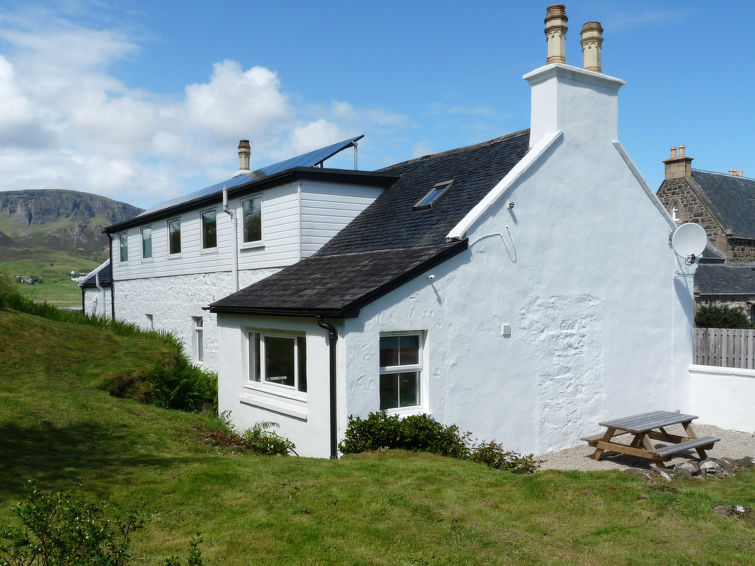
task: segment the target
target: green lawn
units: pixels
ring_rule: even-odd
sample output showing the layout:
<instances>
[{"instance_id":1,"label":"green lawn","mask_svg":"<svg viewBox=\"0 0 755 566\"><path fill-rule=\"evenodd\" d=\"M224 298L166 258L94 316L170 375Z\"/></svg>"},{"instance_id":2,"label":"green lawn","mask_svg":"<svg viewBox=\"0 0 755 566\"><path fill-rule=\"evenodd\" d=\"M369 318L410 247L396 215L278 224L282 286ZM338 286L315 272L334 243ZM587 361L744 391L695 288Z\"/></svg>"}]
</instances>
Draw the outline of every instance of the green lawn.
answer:
<instances>
[{"instance_id":1,"label":"green lawn","mask_svg":"<svg viewBox=\"0 0 755 566\"><path fill-rule=\"evenodd\" d=\"M56 252L49 250L25 250L4 253L0 259L0 272L4 272L28 277L36 277L42 280L42 283L20 285L19 290L26 296L38 302L46 302L58 306L81 307L81 291L76 282L71 280L70 273L74 270L80 270L89 271L97 267L99 263L90 259L82 259L63 252Z\"/></svg>"},{"instance_id":2,"label":"green lawn","mask_svg":"<svg viewBox=\"0 0 755 566\"><path fill-rule=\"evenodd\" d=\"M185 555L191 535L202 532L205 564L751 564L755 551L755 518L727 519L712 512L718 503L755 506L755 472L742 472L734 479L651 483L620 472L583 473L546 471L526 476L493 470L482 465L430 455L390 452L347 457L337 461L235 454L201 444L199 431L209 423L205 417L151 407L112 397L99 388L104 378L150 365L169 353L163 344L149 337L123 337L97 328L51 321L0 309L0 524L8 524L12 506L23 497L23 481L33 479L44 489L79 487L91 498L107 497L125 506L144 499L150 522L133 536L136 563L158 564L169 554Z\"/></svg>"}]
</instances>

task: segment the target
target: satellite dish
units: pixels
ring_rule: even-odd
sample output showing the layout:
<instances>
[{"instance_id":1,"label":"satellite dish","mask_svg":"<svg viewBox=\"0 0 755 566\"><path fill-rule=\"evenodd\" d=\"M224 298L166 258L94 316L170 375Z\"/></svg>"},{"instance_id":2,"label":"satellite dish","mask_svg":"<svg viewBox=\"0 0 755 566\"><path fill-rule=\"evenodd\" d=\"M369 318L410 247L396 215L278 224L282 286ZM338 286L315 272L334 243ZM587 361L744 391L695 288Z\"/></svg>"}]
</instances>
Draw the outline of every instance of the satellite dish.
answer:
<instances>
[{"instance_id":1,"label":"satellite dish","mask_svg":"<svg viewBox=\"0 0 755 566\"><path fill-rule=\"evenodd\" d=\"M699 224L693 223L686 223L676 228L671 237L671 245L675 253L680 256L693 262L697 256L700 256L703 252L707 243L707 235L704 229Z\"/></svg>"}]
</instances>

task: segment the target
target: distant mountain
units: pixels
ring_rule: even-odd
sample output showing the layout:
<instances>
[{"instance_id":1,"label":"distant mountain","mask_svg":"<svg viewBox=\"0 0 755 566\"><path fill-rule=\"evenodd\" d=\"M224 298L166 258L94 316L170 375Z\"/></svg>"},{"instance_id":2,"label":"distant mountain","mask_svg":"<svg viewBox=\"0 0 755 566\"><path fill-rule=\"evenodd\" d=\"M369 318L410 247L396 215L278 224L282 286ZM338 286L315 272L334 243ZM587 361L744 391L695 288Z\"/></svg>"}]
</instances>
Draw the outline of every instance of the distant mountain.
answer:
<instances>
[{"instance_id":1,"label":"distant mountain","mask_svg":"<svg viewBox=\"0 0 755 566\"><path fill-rule=\"evenodd\" d=\"M144 210L128 204L94 194L67 190L21 190L0 192L0 260L12 258L16 259L26 251L45 249L66 252L79 257L101 261L108 257L108 238L103 232L103 227L132 218Z\"/></svg>"}]
</instances>

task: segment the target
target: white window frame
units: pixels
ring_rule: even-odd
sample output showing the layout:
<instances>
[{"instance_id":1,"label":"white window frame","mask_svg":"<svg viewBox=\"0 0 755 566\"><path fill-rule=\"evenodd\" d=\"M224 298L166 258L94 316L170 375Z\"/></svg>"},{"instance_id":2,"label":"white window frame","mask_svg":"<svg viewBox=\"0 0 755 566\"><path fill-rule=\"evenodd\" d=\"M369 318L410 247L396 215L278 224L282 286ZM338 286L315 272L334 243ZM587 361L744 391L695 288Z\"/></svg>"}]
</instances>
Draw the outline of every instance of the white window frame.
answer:
<instances>
[{"instance_id":1,"label":"white window frame","mask_svg":"<svg viewBox=\"0 0 755 566\"><path fill-rule=\"evenodd\" d=\"M242 199L241 204L241 248L247 248L262 247L264 236L263 232L262 197L261 195L257 195ZM244 202L253 201L255 200L259 201L260 215L260 238L257 240L253 240L245 241L245 225Z\"/></svg>"},{"instance_id":2,"label":"white window frame","mask_svg":"<svg viewBox=\"0 0 755 566\"><path fill-rule=\"evenodd\" d=\"M307 391L299 391L300 383L300 363L299 338L303 338L306 346L306 333L259 329L248 329L246 333L248 342L247 377L248 384L271 389L279 392L285 392L296 398L306 399ZM267 379L264 361L265 357L265 338L280 338L293 340L294 350L294 386L274 382ZM255 335L259 335L260 351L256 352L256 342ZM259 363L259 380L255 377L257 363ZM306 372L306 350L304 363Z\"/></svg>"},{"instance_id":3,"label":"white window frame","mask_svg":"<svg viewBox=\"0 0 755 566\"><path fill-rule=\"evenodd\" d=\"M167 220L167 239L168 257L179 257L182 252L182 221L180 217L175 217ZM171 223L178 222L178 231L179 239L178 237L179 250L175 252L171 250Z\"/></svg>"},{"instance_id":4,"label":"white window frame","mask_svg":"<svg viewBox=\"0 0 755 566\"><path fill-rule=\"evenodd\" d=\"M426 333L423 331L393 331L389 332L381 332L379 337L414 336L418 336L418 349L417 364L411 364L391 366L379 366L378 391L378 409L380 406L380 376L388 374L406 373L417 372L418 403L416 405L402 406L384 409L387 414L391 414L406 415L426 412L425 407L426 393L427 385L425 377L426 355ZM378 362L380 354L380 346L378 341Z\"/></svg>"},{"instance_id":5,"label":"white window frame","mask_svg":"<svg viewBox=\"0 0 755 566\"><path fill-rule=\"evenodd\" d=\"M671 207L670 212L671 215L673 220L677 223L681 222L681 217L680 213L681 209L680 205L678 201L674 201Z\"/></svg>"},{"instance_id":6,"label":"white window frame","mask_svg":"<svg viewBox=\"0 0 755 566\"><path fill-rule=\"evenodd\" d=\"M152 226L145 226L140 229L141 239L141 256L142 260L151 260L153 256L152 235ZM145 231L149 231L149 255L145 255Z\"/></svg>"},{"instance_id":7,"label":"white window frame","mask_svg":"<svg viewBox=\"0 0 755 566\"><path fill-rule=\"evenodd\" d=\"M193 360L200 363L204 362L204 334L203 317L199 316L192 316L192 350Z\"/></svg>"},{"instance_id":8,"label":"white window frame","mask_svg":"<svg viewBox=\"0 0 755 566\"><path fill-rule=\"evenodd\" d=\"M119 250L119 259L120 263L128 263L128 254L129 250L128 239L128 232L118 234ZM123 258L123 252L124 248L126 252L126 259Z\"/></svg>"},{"instance_id":9,"label":"white window frame","mask_svg":"<svg viewBox=\"0 0 755 566\"><path fill-rule=\"evenodd\" d=\"M200 246L202 253L207 253L216 251L218 246L218 220L217 207L201 210L199 214L200 226ZM215 216L215 246L205 246L204 221L204 215L212 212Z\"/></svg>"}]
</instances>

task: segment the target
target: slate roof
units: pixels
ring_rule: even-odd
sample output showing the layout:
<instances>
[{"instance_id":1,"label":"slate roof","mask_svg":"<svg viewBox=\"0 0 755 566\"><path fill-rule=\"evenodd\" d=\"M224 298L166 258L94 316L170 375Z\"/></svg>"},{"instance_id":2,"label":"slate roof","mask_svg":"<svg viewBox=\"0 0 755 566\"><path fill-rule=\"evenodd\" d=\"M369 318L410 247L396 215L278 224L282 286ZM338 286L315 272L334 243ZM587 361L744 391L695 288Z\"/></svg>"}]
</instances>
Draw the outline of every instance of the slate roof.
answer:
<instances>
[{"instance_id":1,"label":"slate roof","mask_svg":"<svg viewBox=\"0 0 755 566\"><path fill-rule=\"evenodd\" d=\"M337 317L355 317L363 306L467 248L467 241L447 242L446 235L526 154L529 144L529 129L479 144L407 161L376 171L381 174L398 176L398 180L384 191L371 205L312 256L284 269L278 273L210 305L211 312L232 313L297 315L319 315ZM450 180L455 184L428 209L414 210L414 205L438 183Z\"/></svg>"},{"instance_id":2,"label":"slate roof","mask_svg":"<svg viewBox=\"0 0 755 566\"><path fill-rule=\"evenodd\" d=\"M726 174L693 169L692 173L691 186L700 196L711 213L725 230L731 230L733 238L750 239L755 239L755 179ZM681 178L664 182L687 182L689 179Z\"/></svg>"},{"instance_id":3,"label":"slate roof","mask_svg":"<svg viewBox=\"0 0 755 566\"><path fill-rule=\"evenodd\" d=\"M108 260L88 275L79 285L82 288L96 288L96 278L98 272L99 274L99 282L101 287L110 287L112 284L112 268L109 260Z\"/></svg>"},{"instance_id":4,"label":"slate roof","mask_svg":"<svg viewBox=\"0 0 755 566\"><path fill-rule=\"evenodd\" d=\"M221 313L307 315L319 315L339 318L357 316L361 307L467 248L467 240L435 246L427 246L364 252L353 254L315 255L283 269L279 272L212 304L212 312Z\"/></svg>"},{"instance_id":5,"label":"slate roof","mask_svg":"<svg viewBox=\"0 0 755 566\"><path fill-rule=\"evenodd\" d=\"M701 295L737 295L742 294L755 295L755 263L728 263L724 264L702 264L698 266L694 276L694 284Z\"/></svg>"}]
</instances>

